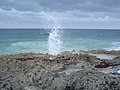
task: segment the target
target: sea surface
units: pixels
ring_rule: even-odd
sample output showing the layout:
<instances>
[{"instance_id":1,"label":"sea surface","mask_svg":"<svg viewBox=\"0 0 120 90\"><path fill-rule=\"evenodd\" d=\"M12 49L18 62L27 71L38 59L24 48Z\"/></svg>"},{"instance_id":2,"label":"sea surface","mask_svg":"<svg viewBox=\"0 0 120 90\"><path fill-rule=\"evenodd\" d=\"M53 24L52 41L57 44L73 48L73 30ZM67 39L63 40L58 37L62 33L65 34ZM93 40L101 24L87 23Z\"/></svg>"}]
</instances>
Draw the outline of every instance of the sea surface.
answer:
<instances>
[{"instance_id":1,"label":"sea surface","mask_svg":"<svg viewBox=\"0 0 120 90\"><path fill-rule=\"evenodd\" d=\"M61 39L63 43L62 48L60 52L68 50L66 51L77 50L75 51L84 50L95 50L99 49L114 50L120 50L120 30L108 29L62 29L61 32L62 32L61 37L62 35ZM22 53L26 52L47 53L48 51L48 38L50 31L50 29L0 29L0 54L11 54Z\"/></svg>"}]
</instances>

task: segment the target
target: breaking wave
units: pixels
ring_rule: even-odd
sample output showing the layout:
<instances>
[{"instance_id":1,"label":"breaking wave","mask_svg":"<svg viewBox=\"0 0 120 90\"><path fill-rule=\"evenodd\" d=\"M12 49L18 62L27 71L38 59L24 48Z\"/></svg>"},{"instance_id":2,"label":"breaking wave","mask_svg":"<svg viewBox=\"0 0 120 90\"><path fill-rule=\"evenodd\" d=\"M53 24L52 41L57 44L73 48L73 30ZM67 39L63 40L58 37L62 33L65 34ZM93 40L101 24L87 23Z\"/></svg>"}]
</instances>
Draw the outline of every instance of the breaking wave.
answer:
<instances>
[{"instance_id":1,"label":"breaking wave","mask_svg":"<svg viewBox=\"0 0 120 90\"><path fill-rule=\"evenodd\" d=\"M120 42L114 42L112 44L111 42L111 46L107 49L110 50L120 50Z\"/></svg>"}]
</instances>

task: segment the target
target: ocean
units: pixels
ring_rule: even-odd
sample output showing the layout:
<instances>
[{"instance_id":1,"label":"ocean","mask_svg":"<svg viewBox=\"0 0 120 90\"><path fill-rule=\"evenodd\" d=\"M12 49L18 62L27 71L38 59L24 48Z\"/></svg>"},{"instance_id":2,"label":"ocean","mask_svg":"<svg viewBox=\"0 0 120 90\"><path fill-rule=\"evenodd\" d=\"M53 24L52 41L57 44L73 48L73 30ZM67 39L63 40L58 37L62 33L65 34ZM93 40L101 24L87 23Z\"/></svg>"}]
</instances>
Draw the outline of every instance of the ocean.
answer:
<instances>
[{"instance_id":1,"label":"ocean","mask_svg":"<svg viewBox=\"0 0 120 90\"><path fill-rule=\"evenodd\" d=\"M62 29L61 32L61 39L63 43L62 45L61 52L65 51L69 51L76 50L76 51L83 50L95 50L99 49L112 50L120 50L120 30L108 29ZM12 54L28 52L43 53L48 53L48 38L50 31L49 29L0 29L0 54Z\"/></svg>"}]
</instances>

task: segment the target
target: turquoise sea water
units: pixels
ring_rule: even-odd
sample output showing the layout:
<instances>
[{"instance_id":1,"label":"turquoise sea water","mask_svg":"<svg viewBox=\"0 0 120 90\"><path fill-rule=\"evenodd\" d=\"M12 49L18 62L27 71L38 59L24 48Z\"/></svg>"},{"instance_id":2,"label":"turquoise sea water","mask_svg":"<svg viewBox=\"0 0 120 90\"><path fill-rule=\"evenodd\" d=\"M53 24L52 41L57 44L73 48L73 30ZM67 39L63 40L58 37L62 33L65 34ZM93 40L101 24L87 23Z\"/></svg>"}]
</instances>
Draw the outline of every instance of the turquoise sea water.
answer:
<instances>
[{"instance_id":1,"label":"turquoise sea water","mask_svg":"<svg viewBox=\"0 0 120 90\"><path fill-rule=\"evenodd\" d=\"M62 32L62 39L63 43L61 52L62 51L69 50L94 50L99 49L116 50L120 50L120 30L116 30L108 29L107 30L101 29L67 29L63 29ZM50 30L40 29L0 29L0 54L11 54L27 52L43 52L47 53L48 51L48 38Z\"/></svg>"}]
</instances>

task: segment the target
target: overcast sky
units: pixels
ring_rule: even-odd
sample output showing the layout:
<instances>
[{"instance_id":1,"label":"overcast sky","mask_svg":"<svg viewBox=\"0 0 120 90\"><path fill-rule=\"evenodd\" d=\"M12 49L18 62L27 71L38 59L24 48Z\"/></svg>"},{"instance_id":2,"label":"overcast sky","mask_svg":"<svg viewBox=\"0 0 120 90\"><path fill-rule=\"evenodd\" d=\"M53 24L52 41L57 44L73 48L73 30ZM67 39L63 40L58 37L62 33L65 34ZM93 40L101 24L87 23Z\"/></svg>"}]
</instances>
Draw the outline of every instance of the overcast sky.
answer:
<instances>
[{"instance_id":1,"label":"overcast sky","mask_svg":"<svg viewBox=\"0 0 120 90\"><path fill-rule=\"evenodd\" d=\"M100 28L98 29L105 28L120 28L120 0L0 0L0 28L45 28L43 27L47 28L53 25L50 24L53 24L53 20L49 17L46 15L40 13L43 12L44 12L56 18L61 26L64 28Z\"/></svg>"}]
</instances>

